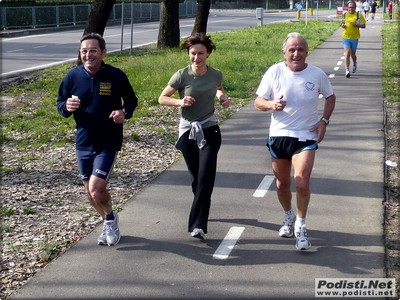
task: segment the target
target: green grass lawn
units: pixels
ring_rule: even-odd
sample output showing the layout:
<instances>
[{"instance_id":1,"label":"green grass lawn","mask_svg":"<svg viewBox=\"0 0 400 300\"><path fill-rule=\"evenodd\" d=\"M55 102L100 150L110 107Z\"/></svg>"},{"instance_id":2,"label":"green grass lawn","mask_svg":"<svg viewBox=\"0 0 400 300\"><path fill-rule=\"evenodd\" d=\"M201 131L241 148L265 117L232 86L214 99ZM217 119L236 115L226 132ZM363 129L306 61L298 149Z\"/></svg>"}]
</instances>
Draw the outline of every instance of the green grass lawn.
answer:
<instances>
[{"instance_id":1,"label":"green grass lawn","mask_svg":"<svg viewBox=\"0 0 400 300\"><path fill-rule=\"evenodd\" d=\"M311 52L338 28L340 22L308 21L307 25L303 22L297 22L256 27L211 34L213 40L217 48L208 59L208 64L223 71L224 79L223 85L228 95L232 97L232 104L241 106L245 104L252 98L263 74L270 65L282 60L281 49L282 42L287 34L295 31L301 33L308 41ZM19 101L18 105L10 112L3 114L1 119L2 125L1 143L8 142L24 151L28 147L39 147L44 144L50 147L56 147L68 143L73 143L73 135L69 134L74 127L74 118L65 119L58 114L56 107L56 100L58 87L62 79L73 65L68 64L61 66L49 68L39 72L40 76L35 81L3 90L0 95L14 95L17 99L24 95L26 99L30 99L29 95L40 95L41 101L32 106L29 100L25 101ZM178 69L185 67L189 63L187 53L176 49L157 50L155 45L145 48L135 49L131 55L127 52L123 54L112 54L105 57L105 62L120 68L126 72L139 99L139 105L132 119L127 121L148 126L142 119L159 106L158 98L162 90L166 85L171 75ZM399 39L397 24L384 24L382 31L383 41L383 81L385 100L392 101L399 101L398 88L399 71L397 67L399 63L398 43ZM231 112L229 111L221 115L227 119ZM18 131L18 137L10 135Z\"/></svg>"}]
</instances>

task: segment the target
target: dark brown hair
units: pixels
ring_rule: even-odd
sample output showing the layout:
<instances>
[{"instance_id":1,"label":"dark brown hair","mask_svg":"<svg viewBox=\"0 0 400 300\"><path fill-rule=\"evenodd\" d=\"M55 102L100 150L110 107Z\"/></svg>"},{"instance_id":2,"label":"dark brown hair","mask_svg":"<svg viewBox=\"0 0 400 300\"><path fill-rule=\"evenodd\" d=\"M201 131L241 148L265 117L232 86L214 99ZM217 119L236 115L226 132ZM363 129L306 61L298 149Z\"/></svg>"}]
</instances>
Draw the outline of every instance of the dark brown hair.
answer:
<instances>
[{"instance_id":1,"label":"dark brown hair","mask_svg":"<svg viewBox=\"0 0 400 300\"><path fill-rule=\"evenodd\" d=\"M99 46L102 52L106 47L106 43L104 39L100 34L92 32L92 33L84 35L81 39L80 42L81 43L85 40L91 39L95 39L98 40Z\"/></svg>"},{"instance_id":2,"label":"dark brown hair","mask_svg":"<svg viewBox=\"0 0 400 300\"><path fill-rule=\"evenodd\" d=\"M185 39L185 40L181 46L181 50L186 49L188 49L187 50L189 54L189 48L197 44L203 44L206 48L208 53L210 53L214 50L215 52L216 48L216 47L212 41L211 42L211 37L206 35L205 33L196 33Z\"/></svg>"}]
</instances>

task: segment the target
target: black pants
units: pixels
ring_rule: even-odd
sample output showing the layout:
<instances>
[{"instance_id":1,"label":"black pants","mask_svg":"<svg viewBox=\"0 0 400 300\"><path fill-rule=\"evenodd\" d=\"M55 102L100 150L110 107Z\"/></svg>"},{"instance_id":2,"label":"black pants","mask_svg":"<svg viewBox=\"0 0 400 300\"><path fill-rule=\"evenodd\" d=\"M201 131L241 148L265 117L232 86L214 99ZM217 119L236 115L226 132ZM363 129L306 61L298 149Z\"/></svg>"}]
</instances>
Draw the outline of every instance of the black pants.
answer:
<instances>
[{"instance_id":1,"label":"black pants","mask_svg":"<svg viewBox=\"0 0 400 300\"><path fill-rule=\"evenodd\" d=\"M217 157L221 144L221 135L219 126L215 125L204 130L204 138L206 141L206 145L201 149L198 148L195 140L189 140L189 130L181 136L176 145L176 148L182 152L189 172L192 180L192 190L194 197L189 217L188 230L190 233L196 228L201 228L206 234L209 213L211 202L211 195L213 191L216 174L217 162Z\"/></svg>"}]
</instances>

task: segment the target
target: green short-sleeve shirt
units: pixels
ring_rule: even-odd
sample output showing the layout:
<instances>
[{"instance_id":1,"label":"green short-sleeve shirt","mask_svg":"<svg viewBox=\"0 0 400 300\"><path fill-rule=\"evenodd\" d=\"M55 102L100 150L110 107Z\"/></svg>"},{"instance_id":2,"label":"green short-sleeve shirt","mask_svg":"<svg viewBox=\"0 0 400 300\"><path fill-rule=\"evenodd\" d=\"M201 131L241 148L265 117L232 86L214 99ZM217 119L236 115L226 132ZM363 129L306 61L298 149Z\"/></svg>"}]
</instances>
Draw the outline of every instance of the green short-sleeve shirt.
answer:
<instances>
[{"instance_id":1,"label":"green short-sleeve shirt","mask_svg":"<svg viewBox=\"0 0 400 300\"><path fill-rule=\"evenodd\" d=\"M198 121L202 121L210 117L215 112L215 100L217 88L222 85L222 72L219 70L208 66L207 72L201 76L196 75L192 70L190 65L185 68L178 71L172 76L168 83L168 85L177 90L179 94L180 99L184 98L184 96L191 96L196 100L192 106L182 108L181 113L182 117L190 122ZM209 122L203 124L203 128L206 128L216 124L216 122Z\"/></svg>"}]
</instances>

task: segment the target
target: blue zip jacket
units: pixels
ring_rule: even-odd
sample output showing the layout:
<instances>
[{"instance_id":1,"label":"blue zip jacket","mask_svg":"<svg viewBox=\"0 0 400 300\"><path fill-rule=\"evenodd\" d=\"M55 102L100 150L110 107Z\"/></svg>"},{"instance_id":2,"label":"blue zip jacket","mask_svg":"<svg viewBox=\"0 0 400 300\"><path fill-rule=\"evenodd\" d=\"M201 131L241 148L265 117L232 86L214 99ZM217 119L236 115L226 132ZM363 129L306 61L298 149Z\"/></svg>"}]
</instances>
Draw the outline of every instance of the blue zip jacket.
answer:
<instances>
[{"instance_id":1,"label":"blue zip jacket","mask_svg":"<svg viewBox=\"0 0 400 300\"><path fill-rule=\"evenodd\" d=\"M109 116L113 110L125 109L127 119L131 118L134 111L138 104L138 100L130 83L125 73L121 70L103 62L100 70L94 75L89 74L82 64L69 71L61 83L59 88L57 100L57 109L62 116L67 118L73 115L76 123L76 149L87 151L121 151L123 136L123 124L116 124ZM66 108L66 101L73 95L78 96L81 102L80 107L74 112L68 112Z\"/></svg>"}]
</instances>

